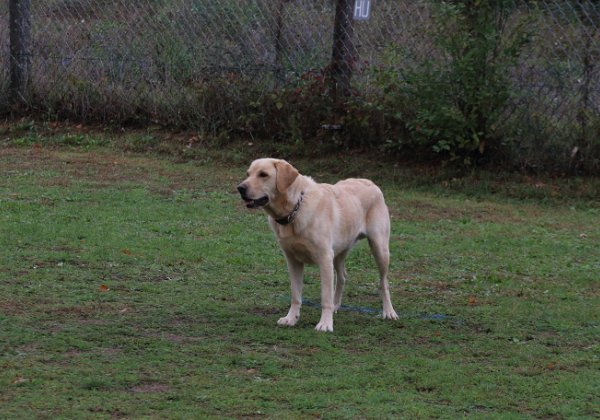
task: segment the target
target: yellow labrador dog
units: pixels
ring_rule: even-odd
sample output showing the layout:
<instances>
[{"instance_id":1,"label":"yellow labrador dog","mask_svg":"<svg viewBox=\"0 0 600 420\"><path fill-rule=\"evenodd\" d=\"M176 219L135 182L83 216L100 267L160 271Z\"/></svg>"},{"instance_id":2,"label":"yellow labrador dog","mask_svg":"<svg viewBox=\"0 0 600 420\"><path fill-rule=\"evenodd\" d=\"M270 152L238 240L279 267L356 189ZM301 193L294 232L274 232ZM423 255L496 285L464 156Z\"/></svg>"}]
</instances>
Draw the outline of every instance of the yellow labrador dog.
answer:
<instances>
[{"instance_id":1,"label":"yellow labrador dog","mask_svg":"<svg viewBox=\"0 0 600 420\"><path fill-rule=\"evenodd\" d=\"M278 320L279 325L292 326L298 323L302 301L303 273L304 264L318 264L321 280L321 318L315 329L319 331L333 331L333 314L340 308L344 284L346 280L345 259L349 251L358 240L366 237L379 268L381 293L384 319L399 319L391 303L388 282L390 218L381 190L371 181L364 179L347 179L333 185L315 182L312 178L299 174L298 170L284 160L266 158L253 161L248 169L247 177L237 188L247 208L263 208L269 216L269 222L286 257L291 283L291 304L288 315Z\"/></svg>"}]
</instances>

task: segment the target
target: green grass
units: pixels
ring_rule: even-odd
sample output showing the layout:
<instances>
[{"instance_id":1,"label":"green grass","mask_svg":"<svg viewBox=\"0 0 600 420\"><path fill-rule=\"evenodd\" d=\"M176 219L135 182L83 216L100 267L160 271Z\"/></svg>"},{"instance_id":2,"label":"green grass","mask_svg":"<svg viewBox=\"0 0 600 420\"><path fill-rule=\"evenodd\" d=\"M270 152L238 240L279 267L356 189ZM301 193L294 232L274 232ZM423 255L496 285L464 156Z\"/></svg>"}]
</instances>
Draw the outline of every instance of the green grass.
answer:
<instances>
[{"instance_id":1,"label":"green grass","mask_svg":"<svg viewBox=\"0 0 600 420\"><path fill-rule=\"evenodd\" d=\"M40 146L40 136L0 144L0 418L217 417L326 418L599 417L600 317L600 216L594 180L499 181L491 174L448 181L397 167L364 166L360 157L295 161L300 170L326 181L349 175L371 176L381 184L393 216L391 283L393 301L401 319L396 322L383 321L368 310L380 308L376 269L364 242L348 258L349 283L344 303L350 308L335 315L333 335L314 332L318 318L319 281L316 269L306 271L305 305L300 323L292 329L276 327L276 320L287 312L289 289L285 263L262 213L244 210L234 190L250 158L237 151L228 164L209 158L187 160L127 153L109 146L102 137L91 140L71 134Z\"/></svg>"}]
</instances>

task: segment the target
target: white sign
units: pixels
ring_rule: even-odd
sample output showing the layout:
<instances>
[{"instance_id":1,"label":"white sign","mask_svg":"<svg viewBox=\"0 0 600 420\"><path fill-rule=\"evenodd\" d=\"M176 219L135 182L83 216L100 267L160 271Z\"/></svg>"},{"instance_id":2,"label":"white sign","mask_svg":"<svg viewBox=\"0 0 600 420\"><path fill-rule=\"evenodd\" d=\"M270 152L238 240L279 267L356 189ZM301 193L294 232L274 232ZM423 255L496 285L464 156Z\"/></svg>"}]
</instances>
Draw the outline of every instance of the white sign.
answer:
<instances>
[{"instance_id":1,"label":"white sign","mask_svg":"<svg viewBox=\"0 0 600 420\"><path fill-rule=\"evenodd\" d=\"M371 4L371 0L355 0L354 9L354 20L367 20L369 19Z\"/></svg>"}]
</instances>

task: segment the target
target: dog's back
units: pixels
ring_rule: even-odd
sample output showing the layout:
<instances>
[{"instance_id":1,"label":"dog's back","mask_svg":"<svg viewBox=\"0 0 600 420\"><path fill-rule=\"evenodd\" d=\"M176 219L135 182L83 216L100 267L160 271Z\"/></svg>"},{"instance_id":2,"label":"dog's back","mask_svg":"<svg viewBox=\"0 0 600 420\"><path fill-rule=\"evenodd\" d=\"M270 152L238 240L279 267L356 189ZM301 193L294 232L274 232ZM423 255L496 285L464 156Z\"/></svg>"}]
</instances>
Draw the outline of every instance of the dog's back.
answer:
<instances>
[{"instance_id":1,"label":"dog's back","mask_svg":"<svg viewBox=\"0 0 600 420\"><path fill-rule=\"evenodd\" d=\"M338 182L333 186L333 190L337 198L344 200L348 198L359 201L360 207L366 214L374 207L385 208L387 214L387 209L382 191L375 183L367 179L362 179L350 178Z\"/></svg>"}]
</instances>

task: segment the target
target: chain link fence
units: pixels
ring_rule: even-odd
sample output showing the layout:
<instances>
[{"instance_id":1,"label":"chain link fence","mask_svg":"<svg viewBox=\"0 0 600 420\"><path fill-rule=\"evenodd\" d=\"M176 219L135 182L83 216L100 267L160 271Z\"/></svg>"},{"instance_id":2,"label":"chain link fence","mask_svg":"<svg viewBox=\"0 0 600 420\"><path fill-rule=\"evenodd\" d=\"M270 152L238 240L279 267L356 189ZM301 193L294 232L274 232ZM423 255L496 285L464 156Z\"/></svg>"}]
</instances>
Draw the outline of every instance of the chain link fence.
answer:
<instances>
[{"instance_id":1,"label":"chain link fence","mask_svg":"<svg viewBox=\"0 0 600 420\"><path fill-rule=\"evenodd\" d=\"M31 31L29 89L26 99L28 107L54 117L106 122L147 122L194 127L210 127L212 118L230 115L230 124L246 105L280 87L293 85L311 72L321 71L331 65L336 0L46 0L31 2ZM519 2L513 17L528 16L533 35L510 78L515 92L506 111L504 135L515 143L514 153L535 167L534 155L561 153L567 161L586 136L587 146L600 148L600 4L591 0L541 0ZM352 21L354 69L352 88L363 96L378 89L373 77L373 70L389 64L384 58L391 47L402 50L402 61L393 64L399 78L406 68L417 68L432 57L444 60L428 35L433 24L431 0L372 0L369 19ZM10 78L9 1L0 3L0 104L10 110L9 96Z\"/></svg>"}]
</instances>

